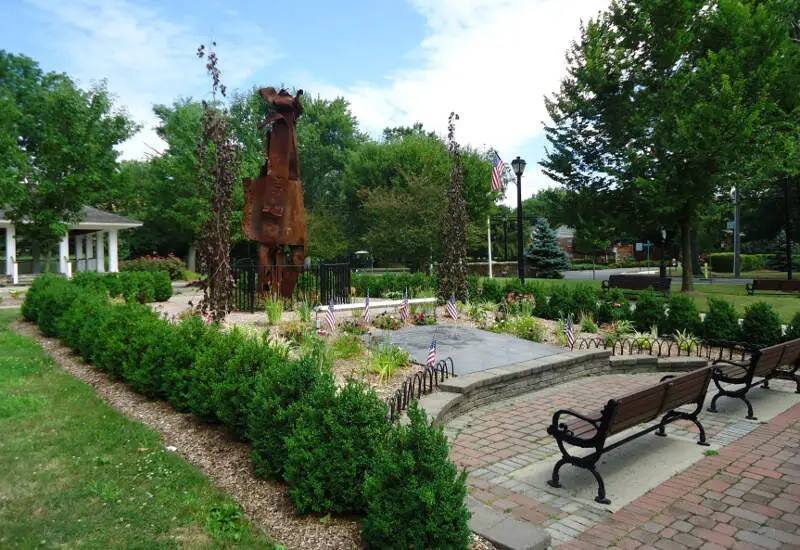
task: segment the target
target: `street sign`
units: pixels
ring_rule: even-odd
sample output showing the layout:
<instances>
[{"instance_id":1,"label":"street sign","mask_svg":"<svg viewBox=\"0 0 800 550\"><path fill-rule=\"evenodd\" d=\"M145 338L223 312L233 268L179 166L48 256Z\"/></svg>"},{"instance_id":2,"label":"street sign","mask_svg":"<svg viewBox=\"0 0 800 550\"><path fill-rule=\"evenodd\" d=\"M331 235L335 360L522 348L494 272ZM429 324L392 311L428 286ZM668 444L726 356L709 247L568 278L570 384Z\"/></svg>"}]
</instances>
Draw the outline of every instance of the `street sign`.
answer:
<instances>
[{"instance_id":1,"label":"street sign","mask_svg":"<svg viewBox=\"0 0 800 550\"><path fill-rule=\"evenodd\" d=\"M735 222L733 221L728 221L726 225L726 228L729 230L734 230L735 228Z\"/></svg>"}]
</instances>

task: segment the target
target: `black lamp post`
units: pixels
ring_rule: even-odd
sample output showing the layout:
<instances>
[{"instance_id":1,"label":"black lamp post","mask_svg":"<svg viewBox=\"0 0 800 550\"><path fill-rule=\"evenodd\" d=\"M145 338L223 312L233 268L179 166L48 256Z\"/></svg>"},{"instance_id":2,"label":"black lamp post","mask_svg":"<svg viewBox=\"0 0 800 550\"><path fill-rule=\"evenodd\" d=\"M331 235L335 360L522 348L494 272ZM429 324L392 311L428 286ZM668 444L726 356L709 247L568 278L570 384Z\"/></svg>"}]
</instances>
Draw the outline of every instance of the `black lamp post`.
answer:
<instances>
[{"instance_id":1,"label":"black lamp post","mask_svg":"<svg viewBox=\"0 0 800 550\"><path fill-rule=\"evenodd\" d=\"M517 178L517 237L518 259L518 276L522 284L524 284L523 225L522 203L521 192L521 178L526 165L526 161L517 156L511 163L514 172Z\"/></svg>"}]
</instances>

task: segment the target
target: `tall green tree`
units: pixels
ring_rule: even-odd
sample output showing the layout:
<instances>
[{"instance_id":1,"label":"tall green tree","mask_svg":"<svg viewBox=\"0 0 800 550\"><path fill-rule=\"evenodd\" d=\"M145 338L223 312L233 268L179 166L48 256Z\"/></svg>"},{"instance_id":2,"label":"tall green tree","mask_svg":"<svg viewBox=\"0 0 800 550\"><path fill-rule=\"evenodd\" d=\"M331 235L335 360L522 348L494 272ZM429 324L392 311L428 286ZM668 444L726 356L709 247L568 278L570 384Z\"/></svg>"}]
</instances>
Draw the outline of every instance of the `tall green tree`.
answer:
<instances>
[{"instance_id":1,"label":"tall green tree","mask_svg":"<svg viewBox=\"0 0 800 550\"><path fill-rule=\"evenodd\" d=\"M111 96L103 83L86 90L79 88L66 74L42 71L34 60L23 55L15 55L0 49L0 119L2 126L0 141L0 202L25 236L47 249L56 244L68 230L69 223L78 221L82 206L92 203L99 194L114 181L118 154L114 147L129 138L137 128L125 113L116 109Z\"/></svg>"},{"instance_id":2,"label":"tall green tree","mask_svg":"<svg viewBox=\"0 0 800 550\"><path fill-rule=\"evenodd\" d=\"M787 111L775 90L786 85L780 77L797 72L797 45L789 35L798 10L798 0L747 1L651 0L644 2L617 0L604 13L581 28L581 38L568 51L568 75L547 105L553 124L545 128L551 148L542 164L547 175L567 187L593 197L596 212L609 217L647 218L649 223L680 227L684 265L692 265L691 233L696 228L700 210L733 185L764 181L779 168L781 153L796 149L798 111ZM688 268L683 274L683 290L692 290L692 276ZM789 95L797 96L797 77L792 77Z\"/></svg>"}]
</instances>

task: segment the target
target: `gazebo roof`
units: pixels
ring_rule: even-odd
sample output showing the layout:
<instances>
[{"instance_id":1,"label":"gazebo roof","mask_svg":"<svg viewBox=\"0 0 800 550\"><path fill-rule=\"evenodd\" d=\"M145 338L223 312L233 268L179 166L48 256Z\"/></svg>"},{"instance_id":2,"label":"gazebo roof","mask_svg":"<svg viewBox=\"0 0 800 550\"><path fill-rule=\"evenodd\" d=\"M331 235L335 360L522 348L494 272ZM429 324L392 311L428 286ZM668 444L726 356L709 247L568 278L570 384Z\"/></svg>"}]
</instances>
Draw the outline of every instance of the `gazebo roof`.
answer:
<instances>
[{"instance_id":1,"label":"gazebo roof","mask_svg":"<svg viewBox=\"0 0 800 550\"><path fill-rule=\"evenodd\" d=\"M80 221L69 226L71 230L101 230L126 229L131 228L140 227L144 224L137 220L105 211L89 206L83 206L80 215ZM14 223L6 217L4 209L0 209L0 226L9 226Z\"/></svg>"}]
</instances>

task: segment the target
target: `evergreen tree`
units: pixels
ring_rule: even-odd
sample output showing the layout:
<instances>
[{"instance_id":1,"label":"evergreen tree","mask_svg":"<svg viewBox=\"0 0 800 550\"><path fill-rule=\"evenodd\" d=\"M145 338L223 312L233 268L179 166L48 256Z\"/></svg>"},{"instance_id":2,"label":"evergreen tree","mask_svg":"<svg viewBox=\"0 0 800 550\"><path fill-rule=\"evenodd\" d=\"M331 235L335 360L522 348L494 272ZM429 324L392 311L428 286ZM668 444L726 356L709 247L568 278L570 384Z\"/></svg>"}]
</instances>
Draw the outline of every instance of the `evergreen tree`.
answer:
<instances>
[{"instance_id":1,"label":"evergreen tree","mask_svg":"<svg viewBox=\"0 0 800 550\"><path fill-rule=\"evenodd\" d=\"M546 218L538 218L533 226L531 234L532 241L525 255L526 259L532 267L536 277L541 278L562 278L561 271L568 269L569 265L567 255L559 246L555 231L551 229Z\"/></svg>"},{"instance_id":2,"label":"evergreen tree","mask_svg":"<svg viewBox=\"0 0 800 550\"><path fill-rule=\"evenodd\" d=\"M468 220L463 188L462 173L462 161L459 146L455 139L455 120L459 120L457 114L451 112L448 128L448 142L451 159L451 180L447 195L446 209L443 221L443 240L445 249L444 257L438 265L437 273L438 277L438 296L446 300L453 293L458 300L467 301L467 241L466 228Z\"/></svg>"},{"instance_id":3,"label":"evergreen tree","mask_svg":"<svg viewBox=\"0 0 800 550\"><path fill-rule=\"evenodd\" d=\"M788 266L786 252L787 243L786 242L786 234L784 230L781 230L775 238L772 248L773 255L767 261L767 267L780 271L788 271ZM796 252L796 243L792 242L791 245L791 254L793 259Z\"/></svg>"}]
</instances>

